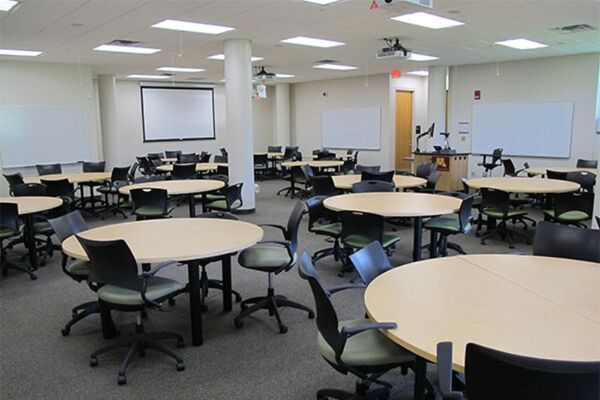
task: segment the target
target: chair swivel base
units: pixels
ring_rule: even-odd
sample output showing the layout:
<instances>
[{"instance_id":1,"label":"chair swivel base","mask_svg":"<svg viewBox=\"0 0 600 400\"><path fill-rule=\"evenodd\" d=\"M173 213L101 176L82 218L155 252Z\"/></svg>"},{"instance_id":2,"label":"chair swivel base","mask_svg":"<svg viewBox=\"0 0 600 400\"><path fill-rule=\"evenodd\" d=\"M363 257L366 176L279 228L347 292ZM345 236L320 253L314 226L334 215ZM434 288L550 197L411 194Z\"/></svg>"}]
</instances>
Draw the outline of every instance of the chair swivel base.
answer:
<instances>
[{"instance_id":1,"label":"chair swivel base","mask_svg":"<svg viewBox=\"0 0 600 400\"><path fill-rule=\"evenodd\" d=\"M337 399L338 400L360 400L383 399L389 398L390 392L387 387L380 387L369 390L369 385L357 381L355 393L338 389L322 389L317 392L317 400Z\"/></svg>"},{"instance_id":2,"label":"chair swivel base","mask_svg":"<svg viewBox=\"0 0 600 400\"><path fill-rule=\"evenodd\" d=\"M509 248L514 248L515 236L523 240L528 244L532 244L532 240L526 235L520 232L508 229L505 222L501 222L496 228L489 230L480 235L482 245L486 245L486 239L498 235L504 240L508 240Z\"/></svg>"},{"instance_id":3,"label":"chair swivel base","mask_svg":"<svg viewBox=\"0 0 600 400\"><path fill-rule=\"evenodd\" d=\"M205 312L209 310L204 303L206 297L207 297L209 289L215 289L223 291L224 289L222 281L213 279L201 279L201 284L200 282L202 293L202 311ZM241 297L240 293L232 289L231 292L235 297L235 302L238 303L242 301L242 297Z\"/></svg>"},{"instance_id":4,"label":"chair swivel base","mask_svg":"<svg viewBox=\"0 0 600 400\"><path fill-rule=\"evenodd\" d=\"M287 327L283 324L277 308L286 307L302 310L307 312L310 319L315 317L314 311L308 307L287 299L285 296L275 295L274 293L274 289L270 288L269 289L266 297L257 297L244 300L241 304L241 312L234 320L235 327L241 328L243 325L243 319L259 310L268 310L270 316L275 316L279 327L279 331L283 334L287 332Z\"/></svg>"},{"instance_id":5,"label":"chair swivel base","mask_svg":"<svg viewBox=\"0 0 600 400\"><path fill-rule=\"evenodd\" d=\"M36 280L37 276L26 266L19 264L6 261L4 262L3 262L1 266L1 270L2 276L6 277L8 274L8 269L20 271L29 275L31 280Z\"/></svg>"},{"instance_id":6,"label":"chair swivel base","mask_svg":"<svg viewBox=\"0 0 600 400\"><path fill-rule=\"evenodd\" d=\"M172 358L176 361L176 365L177 371L183 371L185 368L182 358L164 346L160 341L172 339L177 339L177 347L182 348L184 345L183 337L179 334L168 332L157 332L145 333L140 325L136 325L136 333L132 334L128 340L124 340L120 342L103 347L91 354L90 359L90 366L94 367L98 366L98 355L120 348L129 348L128 352L123 361L119 370L118 380L118 384L122 385L126 383L126 371L136 353L141 357L145 357L145 351L150 348L154 349Z\"/></svg>"},{"instance_id":7,"label":"chair swivel base","mask_svg":"<svg viewBox=\"0 0 600 400\"><path fill-rule=\"evenodd\" d=\"M68 336L71 328L74 324L91 315L96 314L100 312L99 304L98 301L93 301L78 305L72 309L72 318L65 326L61 331L62 336Z\"/></svg>"},{"instance_id":8,"label":"chair swivel base","mask_svg":"<svg viewBox=\"0 0 600 400\"><path fill-rule=\"evenodd\" d=\"M319 250L313 253L312 257L311 258L313 263L315 263L319 260L326 257L332 256L334 257L334 261L338 262L341 258L341 251L336 241L333 248L327 248Z\"/></svg>"}]
</instances>

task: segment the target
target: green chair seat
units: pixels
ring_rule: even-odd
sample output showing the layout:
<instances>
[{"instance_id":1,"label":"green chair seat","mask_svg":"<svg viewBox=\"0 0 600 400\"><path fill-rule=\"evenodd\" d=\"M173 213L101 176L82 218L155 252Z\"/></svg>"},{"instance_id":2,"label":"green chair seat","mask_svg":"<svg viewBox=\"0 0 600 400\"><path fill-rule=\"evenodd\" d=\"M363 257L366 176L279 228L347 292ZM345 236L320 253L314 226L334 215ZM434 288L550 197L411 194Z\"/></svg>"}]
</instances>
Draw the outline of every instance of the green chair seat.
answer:
<instances>
[{"instance_id":1,"label":"green chair seat","mask_svg":"<svg viewBox=\"0 0 600 400\"><path fill-rule=\"evenodd\" d=\"M370 366L393 365L413 361L415 356L387 338L380 330L368 330L352 337L347 340L341 358L343 362L351 366L361 366L366 367ZM318 337L318 347L321 354L326 360L337 366L337 363L334 351L319 332ZM370 324L373 322L364 318L360 320L339 321L338 328L340 332L343 327L352 327Z\"/></svg>"},{"instance_id":2,"label":"green chair seat","mask_svg":"<svg viewBox=\"0 0 600 400\"><path fill-rule=\"evenodd\" d=\"M238 200L236 200L232 203L230 209L227 205L226 200L222 199L223 200L218 200L207 203L206 207L210 209L215 209L224 211L233 210L238 208L241 206L241 202Z\"/></svg>"},{"instance_id":3,"label":"green chair seat","mask_svg":"<svg viewBox=\"0 0 600 400\"><path fill-rule=\"evenodd\" d=\"M140 292L112 285L103 285L97 292L99 299L109 303L128 306L135 306L144 304L144 300L143 300ZM148 285L146 293L146 297L150 300L156 300L182 288L180 283L174 280L160 277L153 277L148 280Z\"/></svg>"},{"instance_id":4,"label":"green chair seat","mask_svg":"<svg viewBox=\"0 0 600 400\"><path fill-rule=\"evenodd\" d=\"M150 206L143 206L134 210L134 214L143 217L158 217L166 215L163 210L162 208Z\"/></svg>"},{"instance_id":5,"label":"green chair seat","mask_svg":"<svg viewBox=\"0 0 600 400\"><path fill-rule=\"evenodd\" d=\"M483 213L493 218L496 218L501 219L506 217L508 219L520 216L526 215L527 213L526 211L522 210L513 209L509 209L506 215L504 214L499 210L493 207L489 207L482 210Z\"/></svg>"},{"instance_id":6,"label":"green chair seat","mask_svg":"<svg viewBox=\"0 0 600 400\"><path fill-rule=\"evenodd\" d=\"M335 223L316 223L311 227L311 231L318 234L322 234L331 236L336 237L340 237L342 229L341 223L337 222Z\"/></svg>"},{"instance_id":7,"label":"green chair seat","mask_svg":"<svg viewBox=\"0 0 600 400\"><path fill-rule=\"evenodd\" d=\"M352 248L359 249L366 247L370 244L373 240L367 237L360 235L350 235L343 239L343 243L347 246ZM386 248L397 242L401 240L400 236L394 233L390 232L384 232L383 236L382 245L385 249Z\"/></svg>"},{"instance_id":8,"label":"green chair seat","mask_svg":"<svg viewBox=\"0 0 600 400\"><path fill-rule=\"evenodd\" d=\"M428 220L424 223L424 228L428 229L446 233L457 233L461 232L459 218L458 214L450 214L452 215L447 215L433 218Z\"/></svg>"},{"instance_id":9,"label":"green chair seat","mask_svg":"<svg viewBox=\"0 0 600 400\"><path fill-rule=\"evenodd\" d=\"M544 214L555 220L563 221L576 222L584 221L591 218L588 214L582 211L576 210L568 211L563 213L556 218L554 210L543 210Z\"/></svg>"},{"instance_id":10,"label":"green chair seat","mask_svg":"<svg viewBox=\"0 0 600 400\"><path fill-rule=\"evenodd\" d=\"M49 223L47 221L44 221L40 222L35 222L33 225L34 231L35 233L44 234L52 234L53 230Z\"/></svg>"},{"instance_id":11,"label":"green chair seat","mask_svg":"<svg viewBox=\"0 0 600 400\"><path fill-rule=\"evenodd\" d=\"M84 277L89 275L89 266L87 261L77 260L67 265L65 269L70 274Z\"/></svg>"},{"instance_id":12,"label":"green chair seat","mask_svg":"<svg viewBox=\"0 0 600 400\"><path fill-rule=\"evenodd\" d=\"M275 270L284 267L290 263L290 257L286 247L264 244L258 244L241 252L238 259L241 266L251 269L265 271ZM293 261L295 262L296 256L295 253Z\"/></svg>"},{"instance_id":13,"label":"green chair seat","mask_svg":"<svg viewBox=\"0 0 600 400\"><path fill-rule=\"evenodd\" d=\"M19 235L22 231L23 226L19 226L19 230L14 230L7 228L0 228L0 240L2 240L10 238Z\"/></svg>"}]
</instances>

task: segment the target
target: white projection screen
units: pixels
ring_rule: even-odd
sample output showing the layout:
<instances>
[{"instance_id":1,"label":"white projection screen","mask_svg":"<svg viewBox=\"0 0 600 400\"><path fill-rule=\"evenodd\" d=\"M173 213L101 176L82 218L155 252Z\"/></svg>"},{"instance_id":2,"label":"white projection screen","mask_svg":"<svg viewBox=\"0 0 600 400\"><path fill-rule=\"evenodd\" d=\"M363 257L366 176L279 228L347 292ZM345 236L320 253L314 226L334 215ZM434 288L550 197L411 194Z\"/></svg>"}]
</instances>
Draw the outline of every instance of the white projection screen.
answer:
<instances>
[{"instance_id":1,"label":"white projection screen","mask_svg":"<svg viewBox=\"0 0 600 400\"><path fill-rule=\"evenodd\" d=\"M163 141L197 140L215 139L214 101L213 88L207 88L153 87L141 86L143 126L144 142Z\"/></svg>"}]
</instances>

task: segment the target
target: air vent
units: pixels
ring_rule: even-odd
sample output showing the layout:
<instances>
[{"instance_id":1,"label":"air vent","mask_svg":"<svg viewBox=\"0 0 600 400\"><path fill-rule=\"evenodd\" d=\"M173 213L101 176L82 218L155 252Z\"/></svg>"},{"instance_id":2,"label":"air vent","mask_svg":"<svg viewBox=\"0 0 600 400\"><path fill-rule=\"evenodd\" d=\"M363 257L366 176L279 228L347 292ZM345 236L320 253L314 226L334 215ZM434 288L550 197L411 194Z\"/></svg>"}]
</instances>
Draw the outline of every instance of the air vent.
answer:
<instances>
[{"instance_id":1,"label":"air vent","mask_svg":"<svg viewBox=\"0 0 600 400\"><path fill-rule=\"evenodd\" d=\"M565 34L578 33L583 32L594 31L599 29L588 24L573 24L575 25L571 25L560 27L552 28L551 30L558 33Z\"/></svg>"},{"instance_id":2,"label":"air vent","mask_svg":"<svg viewBox=\"0 0 600 400\"><path fill-rule=\"evenodd\" d=\"M134 41L121 39L117 39L107 43L110 45L125 46L129 46L133 47L142 45L145 43L138 41Z\"/></svg>"},{"instance_id":3,"label":"air vent","mask_svg":"<svg viewBox=\"0 0 600 400\"><path fill-rule=\"evenodd\" d=\"M319 60L312 63L315 64L330 64L339 63L339 61L335 60L327 59L323 59L325 60Z\"/></svg>"}]
</instances>

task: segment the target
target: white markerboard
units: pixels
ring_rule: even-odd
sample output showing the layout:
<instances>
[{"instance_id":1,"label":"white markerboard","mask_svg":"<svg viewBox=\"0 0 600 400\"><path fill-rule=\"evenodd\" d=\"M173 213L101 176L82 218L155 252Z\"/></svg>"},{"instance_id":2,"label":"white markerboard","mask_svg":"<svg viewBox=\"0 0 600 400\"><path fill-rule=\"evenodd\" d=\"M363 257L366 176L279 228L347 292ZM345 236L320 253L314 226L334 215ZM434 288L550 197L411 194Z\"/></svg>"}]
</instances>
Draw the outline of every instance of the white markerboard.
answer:
<instances>
[{"instance_id":1,"label":"white markerboard","mask_svg":"<svg viewBox=\"0 0 600 400\"><path fill-rule=\"evenodd\" d=\"M371 107L367 108L335 109L326 109L322 111L322 148L334 148L368 150L379 150L381 143L381 109L378 107Z\"/></svg>"},{"instance_id":2,"label":"white markerboard","mask_svg":"<svg viewBox=\"0 0 600 400\"><path fill-rule=\"evenodd\" d=\"M550 102L524 103L490 103L474 104L472 111L472 133L471 152L475 154L490 154L494 148L504 148L503 155L560 158L570 158L574 106L573 102Z\"/></svg>"},{"instance_id":3,"label":"white markerboard","mask_svg":"<svg viewBox=\"0 0 600 400\"><path fill-rule=\"evenodd\" d=\"M90 160L91 153L86 110L82 107L45 107L5 106L0 108L0 149L3 168L31 166L37 164L58 163L71 163Z\"/></svg>"}]
</instances>

